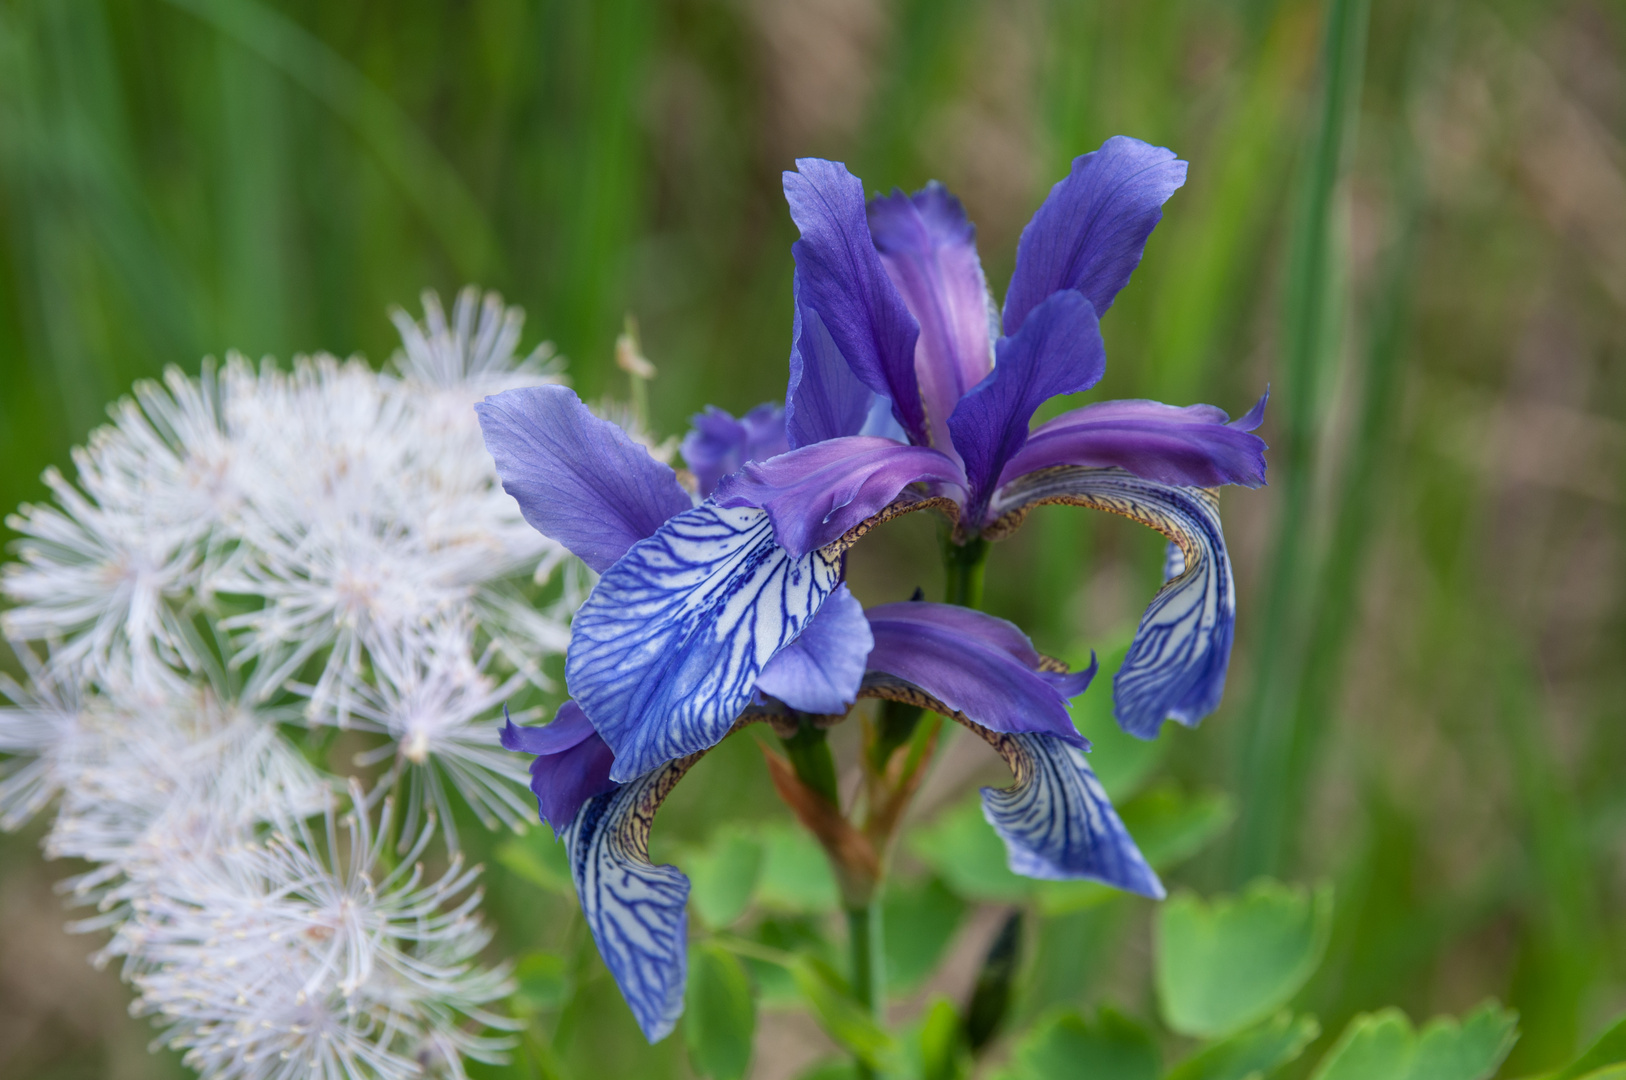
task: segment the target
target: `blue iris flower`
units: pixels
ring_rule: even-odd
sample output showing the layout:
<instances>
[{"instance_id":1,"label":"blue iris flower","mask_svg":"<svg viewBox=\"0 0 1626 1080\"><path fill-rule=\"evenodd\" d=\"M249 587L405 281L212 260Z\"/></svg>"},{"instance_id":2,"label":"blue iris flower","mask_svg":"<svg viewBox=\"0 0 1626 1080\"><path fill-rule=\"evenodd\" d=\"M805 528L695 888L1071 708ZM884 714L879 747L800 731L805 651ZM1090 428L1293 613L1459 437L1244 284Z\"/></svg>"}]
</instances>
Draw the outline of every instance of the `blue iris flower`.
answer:
<instances>
[{"instance_id":1,"label":"blue iris flower","mask_svg":"<svg viewBox=\"0 0 1626 1080\"><path fill-rule=\"evenodd\" d=\"M1076 159L1022 233L1003 310L997 314L984 279L971 227L959 202L940 185L865 201L861 182L838 163L806 158L784 177L785 192L802 237L795 245L795 321L785 413L789 451L723 478L714 497L719 507L765 509L779 544L794 558L848 542L876 520L929 506L951 514L959 541L1005 536L1038 504L1071 503L1122 514L1164 533L1172 543L1169 578L1149 606L1115 685L1115 713L1125 730L1150 739L1168 718L1192 725L1219 705L1234 626L1234 589L1212 489L1225 484L1263 485L1265 444L1251 432L1262 420L1265 397L1235 423L1213 405L1178 407L1143 400L1098 402L1069 411L1030 430L1031 417L1048 398L1090 389L1104 374L1104 350L1098 324L1139 261L1165 200L1184 182L1186 165L1167 150L1121 136Z\"/></svg>"},{"instance_id":2,"label":"blue iris flower","mask_svg":"<svg viewBox=\"0 0 1626 1080\"><path fill-rule=\"evenodd\" d=\"M791 647L780 653L759 682L762 689L732 727L842 701L847 705L818 711L840 715L858 697L904 701L955 719L985 740L1008 762L1016 782L1009 789L983 788L984 814L1005 842L1010 869L1040 879L1088 879L1159 899L1164 890L1121 822L1082 754L1089 746L1070 721L1067 702L1088 687L1096 668L1069 674L1038 656L1026 636L1008 622L965 608L922 602L894 603L865 611L841 588ZM506 748L536 754L530 770L542 817L563 837L583 911L602 956L646 1036L653 1042L669 1033L682 1010L686 965L688 879L675 867L650 863L647 838L659 804L704 752L668 762L623 784L612 779L612 752L576 703L567 701L552 724L534 729L509 724L502 735ZM854 644L862 651L855 679L845 665Z\"/></svg>"},{"instance_id":3,"label":"blue iris flower","mask_svg":"<svg viewBox=\"0 0 1626 1080\"><path fill-rule=\"evenodd\" d=\"M1115 400L1086 405L1029 430L1032 414L1049 397L1087 389L1102 377L1104 352L1097 323L1133 270L1166 199L1184 181L1185 163L1166 150L1120 136L1076 160L1024 230L1002 315L995 317L964 210L940 185L865 202L861 183L837 163L805 158L784 183L799 228L790 380L784 411L763 405L738 421L714 409L700 417L684 447L706 500L696 507L672 476L615 425L592 419L568 391L510 390L477 407L503 482L534 525L578 554L603 577L576 617L567 665L568 688L613 751L618 782L717 743L744 708L768 662L799 635L841 582L844 551L876 521L929 506L952 514L959 540L1005 536L1038 504L1069 502L1121 514L1164 533L1171 540L1168 579L1149 604L1114 687L1116 716L1125 730L1150 739L1167 718L1193 725L1219 705L1234 629L1234 584L1212 489L1222 484L1263 484L1265 444L1254 435L1265 399L1235 423L1214 406Z\"/></svg>"}]
</instances>

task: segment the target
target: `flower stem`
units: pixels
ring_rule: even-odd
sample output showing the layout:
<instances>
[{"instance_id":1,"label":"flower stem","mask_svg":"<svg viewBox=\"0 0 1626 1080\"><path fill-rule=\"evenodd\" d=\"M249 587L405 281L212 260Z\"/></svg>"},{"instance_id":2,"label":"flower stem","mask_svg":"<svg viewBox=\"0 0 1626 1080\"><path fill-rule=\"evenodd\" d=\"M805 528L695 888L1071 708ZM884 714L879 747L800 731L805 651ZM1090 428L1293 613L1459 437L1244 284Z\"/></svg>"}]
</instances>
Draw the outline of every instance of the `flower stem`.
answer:
<instances>
[{"instance_id":1,"label":"flower stem","mask_svg":"<svg viewBox=\"0 0 1626 1080\"><path fill-rule=\"evenodd\" d=\"M798 778L809 788L827 800L832 807L840 808L840 796L834 761L828 743L826 730L815 725L809 716L798 714L799 726L795 734L788 738L781 738L782 744Z\"/></svg>"},{"instance_id":2,"label":"flower stem","mask_svg":"<svg viewBox=\"0 0 1626 1080\"><path fill-rule=\"evenodd\" d=\"M945 539L943 547L945 574L945 602L976 609L981 607L985 566L990 546L988 541L979 536L963 544L957 544L951 539Z\"/></svg>"},{"instance_id":3,"label":"flower stem","mask_svg":"<svg viewBox=\"0 0 1626 1080\"><path fill-rule=\"evenodd\" d=\"M865 905L846 907L852 972L852 988L855 999L879 1020L883 1018L885 969L881 904L878 893ZM874 1073L864 1062L857 1061L857 1072L860 1077L873 1077Z\"/></svg>"}]
</instances>

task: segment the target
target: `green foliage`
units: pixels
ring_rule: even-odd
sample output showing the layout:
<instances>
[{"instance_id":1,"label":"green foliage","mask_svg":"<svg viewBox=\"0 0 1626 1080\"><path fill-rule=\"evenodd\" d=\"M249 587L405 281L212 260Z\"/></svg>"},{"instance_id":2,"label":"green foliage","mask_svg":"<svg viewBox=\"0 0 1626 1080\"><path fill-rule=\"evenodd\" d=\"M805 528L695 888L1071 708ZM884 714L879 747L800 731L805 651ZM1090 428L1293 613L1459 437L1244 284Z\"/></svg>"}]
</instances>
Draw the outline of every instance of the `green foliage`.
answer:
<instances>
[{"instance_id":1,"label":"green foliage","mask_svg":"<svg viewBox=\"0 0 1626 1080\"><path fill-rule=\"evenodd\" d=\"M1259 1080L1298 1058L1319 1033L1320 1026L1312 1017L1292 1015L1284 1011L1264 1023L1245 1030L1201 1049L1168 1073L1164 1080Z\"/></svg>"},{"instance_id":2,"label":"green foliage","mask_svg":"<svg viewBox=\"0 0 1626 1080\"><path fill-rule=\"evenodd\" d=\"M503 866L526 881L553 893L574 899L576 894L570 871L565 845L555 840L551 828L529 828L524 835L505 840L497 848L496 857Z\"/></svg>"},{"instance_id":3,"label":"green foliage","mask_svg":"<svg viewBox=\"0 0 1626 1080\"><path fill-rule=\"evenodd\" d=\"M1604 1080L1605 1075L1612 1070L1626 1071L1626 1018L1620 1018L1607 1030L1572 1063L1544 1080Z\"/></svg>"},{"instance_id":4,"label":"green foliage","mask_svg":"<svg viewBox=\"0 0 1626 1080\"><path fill-rule=\"evenodd\" d=\"M515 965L514 976L517 987L511 999L516 1012L524 1015L559 1008L569 1000L573 990L571 975L562 956L535 950L519 958Z\"/></svg>"},{"instance_id":5,"label":"green foliage","mask_svg":"<svg viewBox=\"0 0 1626 1080\"><path fill-rule=\"evenodd\" d=\"M1120 727L1113 715L1113 699L1106 684L1107 673L1121 669L1134 632L1131 627L1113 636L1117 644L1097 651L1099 671L1092 688L1073 702L1074 725L1093 744L1087 760L1111 799L1118 802L1134 794L1151 776L1166 754L1171 742L1167 739L1143 740L1130 735ZM1090 651L1088 645L1079 645L1070 651L1072 668L1077 670L1088 666Z\"/></svg>"},{"instance_id":6,"label":"green foliage","mask_svg":"<svg viewBox=\"0 0 1626 1080\"><path fill-rule=\"evenodd\" d=\"M883 916L887 987L894 994L907 992L927 976L936 965L951 937L959 926L966 907L963 901L933 876L911 883L894 880L888 884L883 902Z\"/></svg>"},{"instance_id":7,"label":"green foliage","mask_svg":"<svg viewBox=\"0 0 1626 1080\"><path fill-rule=\"evenodd\" d=\"M702 944L691 948L683 1024L684 1034L695 1070L712 1080L740 1080L745 1074L750 1061L756 1018L755 1003L749 978L740 962L733 954L715 946Z\"/></svg>"},{"instance_id":8,"label":"green foliage","mask_svg":"<svg viewBox=\"0 0 1626 1080\"><path fill-rule=\"evenodd\" d=\"M1073 1010L1057 1011L1043 1018L1015 1045L1010 1066L998 1074L999 1080L1070 1080L1074 1077L1088 1077L1092 1080L1155 1080L1160 1074L1159 1054L1151 1034L1128 1017L1103 1006L1092 1018Z\"/></svg>"},{"instance_id":9,"label":"green foliage","mask_svg":"<svg viewBox=\"0 0 1626 1080\"><path fill-rule=\"evenodd\" d=\"M790 968L793 978L826 1033L836 1042L872 1068L885 1069L893 1067L898 1060L899 1048L895 1039L873 1016L854 999L850 986L831 966L818 958L804 955L797 958Z\"/></svg>"},{"instance_id":10,"label":"green foliage","mask_svg":"<svg viewBox=\"0 0 1626 1080\"><path fill-rule=\"evenodd\" d=\"M1273 1013L1293 997L1314 972L1325 950L1332 912L1332 894L1329 885L1313 891L1260 880L1239 896L1218 898L1209 903L1189 893L1174 896L1157 912L1155 973L1159 1001L1165 1021L1175 1032L1200 1037L1224 1037Z\"/></svg>"},{"instance_id":11,"label":"green foliage","mask_svg":"<svg viewBox=\"0 0 1626 1080\"><path fill-rule=\"evenodd\" d=\"M953 1004L939 995L930 1001L907 1048L911 1051L920 1080L960 1080L970 1073L970 1059L966 1049L961 1019Z\"/></svg>"},{"instance_id":12,"label":"green foliage","mask_svg":"<svg viewBox=\"0 0 1626 1080\"><path fill-rule=\"evenodd\" d=\"M740 918L751 902L764 859L763 843L757 838L738 828L727 827L717 830L706 847L687 851L682 860L684 871L691 880L690 909L708 926L720 929L728 926Z\"/></svg>"},{"instance_id":13,"label":"green foliage","mask_svg":"<svg viewBox=\"0 0 1626 1080\"><path fill-rule=\"evenodd\" d=\"M1312 1075L1312 1080L1485 1080L1493 1075L1516 1040L1516 1015L1488 1002L1459 1023L1452 1018L1437 1018L1416 1033L1406 1016L1395 1008L1359 1016L1353 1019Z\"/></svg>"},{"instance_id":14,"label":"green foliage","mask_svg":"<svg viewBox=\"0 0 1626 1080\"><path fill-rule=\"evenodd\" d=\"M941 814L932 822L909 833L905 841L913 853L930 867L957 894L969 900L988 902L1010 902L1025 899L1036 887L1032 880L1015 875L1008 869L1004 845L983 816L979 799L973 795Z\"/></svg>"},{"instance_id":15,"label":"green foliage","mask_svg":"<svg viewBox=\"0 0 1626 1080\"><path fill-rule=\"evenodd\" d=\"M787 824L774 824L763 827L758 834L763 852L757 888L757 900L768 910L792 914L811 914L831 912L840 906L840 893L833 874L816 841L805 831Z\"/></svg>"}]
</instances>

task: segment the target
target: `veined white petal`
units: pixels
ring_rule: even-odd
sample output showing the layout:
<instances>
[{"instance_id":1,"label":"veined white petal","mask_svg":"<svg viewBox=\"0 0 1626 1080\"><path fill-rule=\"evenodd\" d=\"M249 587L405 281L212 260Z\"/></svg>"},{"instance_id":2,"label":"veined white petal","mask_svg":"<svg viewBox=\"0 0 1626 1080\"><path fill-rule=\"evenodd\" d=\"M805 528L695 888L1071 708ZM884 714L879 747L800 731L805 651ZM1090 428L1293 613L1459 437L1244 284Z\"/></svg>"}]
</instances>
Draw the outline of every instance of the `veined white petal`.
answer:
<instances>
[{"instance_id":1,"label":"veined white petal","mask_svg":"<svg viewBox=\"0 0 1626 1080\"><path fill-rule=\"evenodd\" d=\"M1050 502L1086 506L1127 517L1166 535L1177 549L1165 558L1165 573L1171 575L1153 598L1141 620L1124 665L1114 678L1116 716L1123 729L1142 738L1154 738L1166 718L1192 727L1219 705L1234 635L1235 586L1218 513L1217 499L1212 490L1174 486L1140 478L1123 470L1063 466L1039 471L1016 479L1000 490L992 505L984 535L996 538L1013 530L1032 507Z\"/></svg>"},{"instance_id":2,"label":"veined white petal","mask_svg":"<svg viewBox=\"0 0 1626 1080\"><path fill-rule=\"evenodd\" d=\"M615 779L627 781L675 758L707 748L719 741L749 702L763 667L806 626L841 580L841 556L819 551L795 559L776 544L767 514L755 508L727 509L708 503L674 516L653 536L634 545L602 578L575 618L567 666L567 686L616 755Z\"/></svg>"},{"instance_id":3,"label":"veined white petal","mask_svg":"<svg viewBox=\"0 0 1626 1080\"><path fill-rule=\"evenodd\" d=\"M672 865L653 866L648 857L648 838L653 817L661 801L700 755L694 754L654 769L628 784L586 801L563 836L583 911L601 955L647 1039L653 1043L669 1034L682 1011L686 969L688 879Z\"/></svg>"}]
</instances>

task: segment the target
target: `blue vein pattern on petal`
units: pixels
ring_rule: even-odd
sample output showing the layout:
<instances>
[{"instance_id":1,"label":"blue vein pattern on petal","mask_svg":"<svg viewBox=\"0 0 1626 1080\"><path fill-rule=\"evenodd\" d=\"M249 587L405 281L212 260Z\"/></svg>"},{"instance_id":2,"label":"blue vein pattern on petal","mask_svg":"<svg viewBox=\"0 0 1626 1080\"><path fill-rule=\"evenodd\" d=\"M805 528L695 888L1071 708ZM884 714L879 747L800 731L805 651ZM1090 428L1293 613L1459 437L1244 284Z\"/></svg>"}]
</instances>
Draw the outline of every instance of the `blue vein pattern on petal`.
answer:
<instances>
[{"instance_id":1,"label":"blue vein pattern on petal","mask_svg":"<svg viewBox=\"0 0 1626 1080\"><path fill-rule=\"evenodd\" d=\"M1018 875L1047 880L1088 879L1159 900L1165 895L1162 885L1122 823L1081 751L1053 737L1037 733L1004 734L978 731L1008 763L1017 782L1011 788L981 788L984 816L1006 843L1009 868Z\"/></svg>"},{"instance_id":2,"label":"blue vein pattern on petal","mask_svg":"<svg viewBox=\"0 0 1626 1080\"><path fill-rule=\"evenodd\" d=\"M600 953L646 1038L653 1044L670 1033L682 1011L686 973L687 901L691 882L672 865L653 865L648 858L648 839L655 810L699 755L692 755L652 771L615 790L595 796L582 806L563 837L584 916Z\"/></svg>"},{"instance_id":3,"label":"blue vein pattern on petal","mask_svg":"<svg viewBox=\"0 0 1626 1080\"><path fill-rule=\"evenodd\" d=\"M716 744L749 702L764 665L806 626L841 580L842 558L816 550L796 559L776 544L767 514L755 508L723 508L709 502L673 517L654 535L633 546L601 579L574 619L566 669L568 688L616 755L612 778L625 782L664 763Z\"/></svg>"},{"instance_id":4,"label":"blue vein pattern on petal","mask_svg":"<svg viewBox=\"0 0 1626 1080\"><path fill-rule=\"evenodd\" d=\"M1031 507L1051 502L1087 506L1128 517L1164 534L1180 549L1179 567L1172 556L1166 557L1165 571L1175 571L1153 598L1141 620L1124 665L1114 678L1115 714L1122 729L1141 738L1155 738L1165 718L1193 727L1221 701L1234 632L1235 608L1234 581L1213 491L1206 489L1178 487L1139 478L1123 470L1063 466L1028 474L1001 487L991 507L985 535L996 538L1014 530Z\"/></svg>"},{"instance_id":5,"label":"blue vein pattern on petal","mask_svg":"<svg viewBox=\"0 0 1626 1080\"><path fill-rule=\"evenodd\" d=\"M1005 733L993 731L942 702L917 685L884 672L873 671L866 675L860 695L901 701L947 716L971 730L996 750L1011 769L1016 783L1007 789L982 788L984 814L1006 845L1009 868L1016 874L1045 880L1088 879L1161 900L1164 888L1127 831L1079 749L1053 736L1038 732Z\"/></svg>"}]
</instances>

